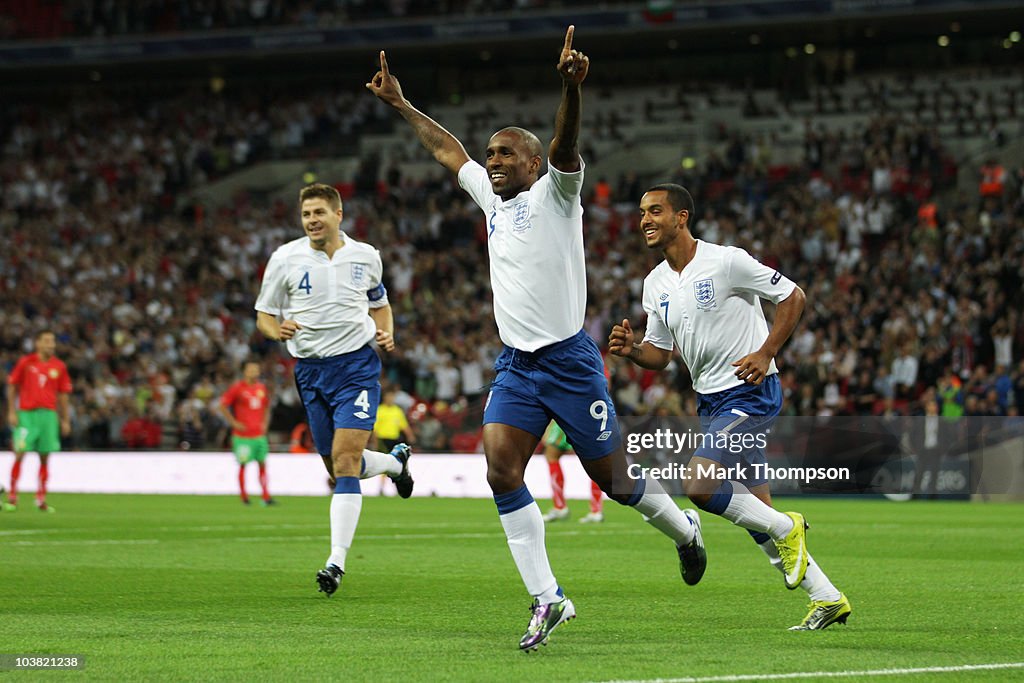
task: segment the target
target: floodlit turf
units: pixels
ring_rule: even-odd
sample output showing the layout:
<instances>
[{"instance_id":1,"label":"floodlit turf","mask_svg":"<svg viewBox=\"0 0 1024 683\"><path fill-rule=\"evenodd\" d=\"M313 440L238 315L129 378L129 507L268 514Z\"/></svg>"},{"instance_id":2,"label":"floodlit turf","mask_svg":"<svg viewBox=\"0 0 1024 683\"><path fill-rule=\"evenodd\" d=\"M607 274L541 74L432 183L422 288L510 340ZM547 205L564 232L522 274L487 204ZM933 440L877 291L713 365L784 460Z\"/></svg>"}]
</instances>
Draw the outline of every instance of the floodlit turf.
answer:
<instances>
[{"instance_id":1,"label":"floodlit turf","mask_svg":"<svg viewBox=\"0 0 1024 683\"><path fill-rule=\"evenodd\" d=\"M342 589L331 599L317 593L314 578L328 552L327 498L284 498L276 508L246 507L226 497L52 495L58 514L39 514L29 503L14 513L0 512L0 653L85 655L85 671L0 673L11 678L128 680L563 681L697 677L824 671L853 671L1024 661L1024 551L1019 524L1024 507L1018 504L916 503L858 500L787 499L779 507L802 509L811 524L809 549L854 604L849 625L804 634L785 630L805 615L805 593L788 591L745 532L709 515L703 515L710 567L699 587L682 584L673 546L632 512L609 502L604 525L576 524L587 504L573 501L574 519L549 526L548 544L555 573L577 606L579 618L556 631L548 647L527 655L516 648L529 617L529 601L516 573L491 501L367 498ZM912 675L887 680L1000 681L1024 678L1024 668Z\"/></svg>"}]
</instances>

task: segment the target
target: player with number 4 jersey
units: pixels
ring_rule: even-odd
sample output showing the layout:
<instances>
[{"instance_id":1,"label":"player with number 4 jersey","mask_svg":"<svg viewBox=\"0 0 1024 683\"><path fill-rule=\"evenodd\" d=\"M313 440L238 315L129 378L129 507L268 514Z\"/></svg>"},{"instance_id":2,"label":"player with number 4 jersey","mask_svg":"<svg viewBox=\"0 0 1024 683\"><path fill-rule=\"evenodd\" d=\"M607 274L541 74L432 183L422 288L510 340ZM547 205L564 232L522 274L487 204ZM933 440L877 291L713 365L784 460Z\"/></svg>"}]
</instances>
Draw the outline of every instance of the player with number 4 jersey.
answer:
<instances>
[{"instance_id":1,"label":"player with number 4 jersey","mask_svg":"<svg viewBox=\"0 0 1024 683\"><path fill-rule=\"evenodd\" d=\"M286 343L289 352L298 359L295 369L295 382L304 405L313 439L335 485L330 509L331 551L324 568L315 577L321 591L331 595L338 589L361 510L362 501L360 479L388 473L403 498L412 494L413 482L408 470L409 447L400 443L389 455L366 450L380 398L381 361L373 344L388 353L395 349L392 313L382 279L382 264L379 251L340 232L343 210L340 194L331 186L316 184L301 189L299 203L305 236L276 249L268 263L256 305L258 330L269 339Z\"/></svg>"}]
</instances>

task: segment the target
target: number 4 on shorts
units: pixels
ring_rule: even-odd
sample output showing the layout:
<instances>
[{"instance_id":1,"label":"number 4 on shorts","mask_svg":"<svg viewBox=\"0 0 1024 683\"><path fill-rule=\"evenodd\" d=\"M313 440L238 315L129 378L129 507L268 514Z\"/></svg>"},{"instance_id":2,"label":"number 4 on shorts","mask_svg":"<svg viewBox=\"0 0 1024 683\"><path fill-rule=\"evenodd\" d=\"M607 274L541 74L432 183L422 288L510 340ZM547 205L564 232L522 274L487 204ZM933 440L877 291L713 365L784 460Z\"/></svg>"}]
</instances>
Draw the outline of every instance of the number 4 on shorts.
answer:
<instances>
[{"instance_id":1,"label":"number 4 on shorts","mask_svg":"<svg viewBox=\"0 0 1024 683\"><path fill-rule=\"evenodd\" d=\"M368 413L370 406L367 390L362 390L354 402L354 405L360 409L354 412L354 416L363 419L369 418L369 413Z\"/></svg>"}]
</instances>

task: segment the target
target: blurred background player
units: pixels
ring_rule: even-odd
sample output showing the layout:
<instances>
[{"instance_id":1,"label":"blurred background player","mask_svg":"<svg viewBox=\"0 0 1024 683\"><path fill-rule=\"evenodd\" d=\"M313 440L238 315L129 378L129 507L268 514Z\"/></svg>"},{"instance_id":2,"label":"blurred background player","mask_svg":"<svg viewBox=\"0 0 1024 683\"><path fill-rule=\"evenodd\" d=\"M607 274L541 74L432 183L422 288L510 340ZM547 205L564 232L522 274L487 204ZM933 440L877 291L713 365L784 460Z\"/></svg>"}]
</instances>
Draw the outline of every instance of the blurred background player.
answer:
<instances>
[{"instance_id":1,"label":"blurred background player","mask_svg":"<svg viewBox=\"0 0 1024 683\"><path fill-rule=\"evenodd\" d=\"M259 361L251 360L244 363L242 379L236 382L225 392L216 408L219 413L232 428L231 444L233 452L239 464L238 480L241 499L244 504L250 504L245 485L245 465L250 462L257 462L263 506L276 504L269 492L266 464L269 447L267 433L270 417L270 395L265 385L260 381L261 369Z\"/></svg>"},{"instance_id":2,"label":"blurred background player","mask_svg":"<svg viewBox=\"0 0 1024 683\"><path fill-rule=\"evenodd\" d=\"M570 514L564 495L564 474L559 461L560 457L564 454L572 452L572 447L563 431L553 419L549 425L543 440L545 445L544 454L548 464L552 491L552 501L553 507L544 516L544 522L553 522L568 519ZM596 482L591 479L591 486L590 509L589 513L580 519L580 523L599 523L604 521L603 512L603 492Z\"/></svg>"},{"instance_id":3,"label":"blurred background player","mask_svg":"<svg viewBox=\"0 0 1024 683\"><path fill-rule=\"evenodd\" d=\"M373 436L376 442L376 450L388 453L399 447L408 448L415 443L415 435L411 428L404 411L395 401L397 391L393 385L388 385L384 391L373 430ZM385 490L382 484L381 491L382 496ZM403 436L406 443L400 443Z\"/></svg>"},{"instance_id":4,"label":"blurred background player","mask_svg":"<svg viewBox=\"0 0 1024 683\"><path fill-rule=\"evenodd\" d=\"M52 331L39 332L34 341L35 352L21 357L7 379L8 421L13 430L13 447L15 459L11 472L10 487L5 510L14 512L17 508L17 489L22 461L27 451L36 451L40 459L36 503L40 511L55 512L46 502L49 454L61 449L60 437L71 434L69 403L72 384L65 364L55 356L57 339Z\"/></svg>"},{"instance_id":5,"label":"blurred background player","mask_svg":"<svg viewBox=\"0 0 1024 683\"><path fill-rule=\"evenodd\" d=\"M339 191L328 185L312 184L299 191L300 215L305 236L275 249L267 265L256 305L258 330L269 340L284 341L290 354L298 359L295 368L295 381L304 406L316 448L335 483L330 508L330 555L316 577L319 590L330 596L339 588L363 504L359 479L386 473L392 477L402 498L410 497L414 483L408 469L409 447L385 455L366 450L380 399L381 359L373 343L386 353L394 350L393 315L382 280L383 267L379 251L340 232L343 210Z\"/></svg>"}]
</instances>

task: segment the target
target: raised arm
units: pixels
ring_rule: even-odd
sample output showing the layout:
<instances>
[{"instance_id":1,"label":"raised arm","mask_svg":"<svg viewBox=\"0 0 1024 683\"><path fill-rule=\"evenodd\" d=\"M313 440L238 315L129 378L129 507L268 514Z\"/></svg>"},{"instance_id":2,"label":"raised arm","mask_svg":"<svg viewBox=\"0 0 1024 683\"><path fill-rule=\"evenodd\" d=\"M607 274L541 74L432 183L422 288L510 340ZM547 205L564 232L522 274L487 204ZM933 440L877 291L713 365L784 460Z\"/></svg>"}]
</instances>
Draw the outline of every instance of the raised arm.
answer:
<instances>
[{"instance_id":1,"label":"raised arm","mask_svg":"<svg viewBox=\"0 0 1024 683\"><path fill-rule=\"evenodd\" d=\"M562 96L556 115L554 135L549 147L549 158L552 165L559 170L565 172L575 172L580 170L580 161L578 140L579 136L582 105L581 85L589 70L589 58L579 51L572 49L574 27L569 25L557 67L562 80Z\"/></svg>"},{"instance_id":2,"label":"raised arm","mask_svg":"<svg viewBox=\"0 0 1024 683\"><path fill-rule=\"evenodd\" d=\"M380 69L366 85L366 88L383 101L397 110L411 126L422 144L434 157L439 162L454 174L458 174L459 170L470 158L461 142L438 123L414 107L404 95L398 80L389 70L384 51L380 51Z\"/></svg>"}]
</instances>

